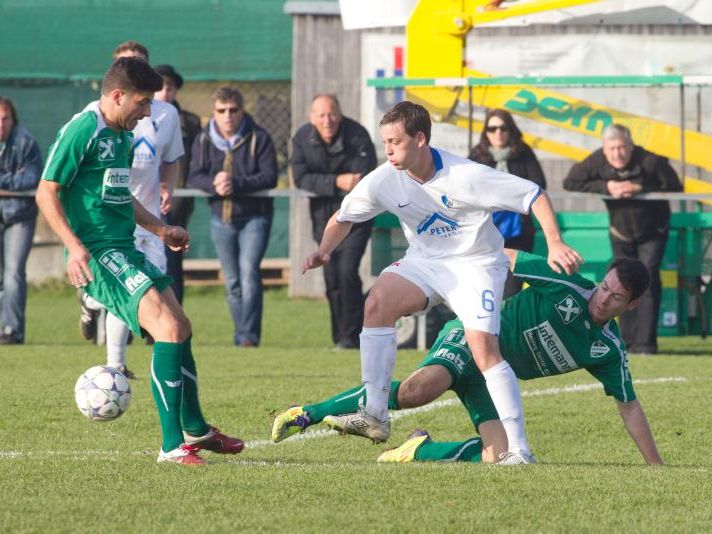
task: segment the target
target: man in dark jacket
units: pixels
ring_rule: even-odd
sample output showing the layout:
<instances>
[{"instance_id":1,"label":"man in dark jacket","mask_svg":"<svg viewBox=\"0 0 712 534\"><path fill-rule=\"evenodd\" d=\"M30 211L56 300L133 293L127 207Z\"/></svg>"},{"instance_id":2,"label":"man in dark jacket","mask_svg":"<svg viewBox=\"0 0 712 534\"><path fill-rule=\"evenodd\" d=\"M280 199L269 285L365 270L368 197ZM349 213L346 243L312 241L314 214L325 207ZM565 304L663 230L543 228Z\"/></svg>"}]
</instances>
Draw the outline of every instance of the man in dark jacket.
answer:
<instances>
[{"instance_id":1,"label":"man in dark jacket","mask_svg":"<svg viewBox=\"0 0 712 534\"><path fill-rule=\"evenodd\" d=\"M2 290L0 297L0 345L17 344L24 344L25 330L25 312L27 295L26 264L32 244L38 210L34 198L3 196L3 191L16 192L35 189L39 181L42 169L42 162L38 144L29 132L18 124L18 118L13 102L9 99L0 97L0 286Z\"/></svg>"},{"instance_id":2,"label":"man in dark jacket","mask_svg":"<svg viewBox=\"0 0 712 534\"><path fill-rule=\"evenodd\" d=\"M178 110L185 154L179 161L178 179L175 188L185 188L187 184L187 179L190 162L191 148L195 139L201 130L200 116L181 108L176 98L178 92L183 85L184 81L181 75L170 65L158 65L153 69L162 76L164 83L162 90L155 93L155 99L170 103ZM176 252L166 246L167 272L173 279L172 288L179 302L183 301L184 282L182 261L184 252ZM166 218L168 224L181 226L187 228L194 205L194 199L190 197L173 197L170 210Z\"/></svg>"},{"instance_id":3,"label":"man in dark jacket","mask_svg":"<svg viewBox=\"0 0 712 534\"><path fill-rule=\"evenodd\" d=\"M633 144L630 132L625 126L615 124L603 129L603 148L597 150L572 168L564 182L565 190L601 193L614 198L605 200L610 219L610 236L614 257L625 257L636 258L643 262L651 274L650 289L643 297L639 308L621 314L621 332L630 353L657 353L657 326L662 290L660 266L669 232L670 210L668 201L650 201L633 199L636 193L662 191L681 191L682 187L677 175L666 158L659 156Z\"/></svg>"},{"instance_id":4,"label":"man in dark jacket","mask_svg":"<svg viewBox=\"0 0 712 534\"><path fill-rule=\"evenodd\" d=\"M198 136L193 144L188 184L214 195L209 201L212 213L211 224L211 235L223 268L228 301L235 327L234 344L243 347L254 347L260 343L263 302L263 289L260 264L267 247L273 215L273 202L271 198L250 196L244 194L276 187L278 176L275 147L268 132L256 124L250 115L244 112L242 95L235 88L223 87L216 91L213 116L208 125Z\"/></svg>"},{"instance_id":5,"label":"man in dark jacket","mask_svg":"<svg viewBox=\"0 0 712 534\"><path fill-rule=\"evenodd\" d=\"M315 193L316 197L310 199L310 209L315 243L320 243L328 219L340 208L343 197L357 184L360 179L376 167L377 163L375 149L367 131L354 120L342 116L337 98L329 94L318 94L313 99L310 112L310 123L303 125L296 133L292 140L292 173L297 187ZM349 235L332 253L331 260L324 268L326 291L331 313L331 328L333 341L338 348L357 348L359 344L359 335L363 322L363 309L364 303L361 279L358 270L371 232L372 222L354 225Z\"/></svg>"}]
</instances>

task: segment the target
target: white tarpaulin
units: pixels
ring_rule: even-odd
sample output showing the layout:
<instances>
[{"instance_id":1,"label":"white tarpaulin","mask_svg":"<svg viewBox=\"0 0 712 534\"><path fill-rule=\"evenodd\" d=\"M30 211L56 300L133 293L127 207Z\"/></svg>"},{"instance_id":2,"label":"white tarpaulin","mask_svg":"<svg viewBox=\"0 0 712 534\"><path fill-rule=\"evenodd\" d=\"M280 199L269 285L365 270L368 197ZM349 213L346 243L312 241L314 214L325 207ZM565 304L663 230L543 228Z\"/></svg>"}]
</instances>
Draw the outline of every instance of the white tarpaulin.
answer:
<instances>
[{"instance_id":1,"label":"white tarpaulin","mask_svg":"<svg viewBox=\"0 0 712 534\"><path fill-rule=\"evenodd\" d=\"M599 2L508 19L488 24L486 26L517 26L537 24L607 25L666 24L712 24L712 0L668 0L664 2L657 0L604 0ZM528 0L504 0L503 8L525 5Z\"/></svg>"},{"instance_id":2,"label":"white tarpaulin","mask_svg":"<svg viewBox=\"0 0 712 534\"><path fill-rule=\"evenodd\" d=\"M466 65L470 68L495 76L560 76L583 75L599 76L604 75L699 75L712 73L710 54L712 47L712 35L654 35L631 33L599 33L595 29L590 33L583 33L523 35L489 35L482 37L475 32L468 34L466 49Z\"/></svg>"},{"instance_id":3,"label":"white tarpaulin","mask_svg":"<svg viewBox=\"0 0 712 534\"><path fill-rule=\"evenodd\" d=\"M712 48L712 35L648 35L621 33L599 33L595 31L585 34L529 35L509 35L478 37L474 31L467 36L466 61L468 67L491 76L623 76L679 74L684 75L708 74L712 72L708 51ZM589 102L675 125L680 123L681 106L679 92L674 88L560 88L559 92ZM705 119L712 113L712 89L706 88L687 91L686 125L704 132L712 133L712 122ZM555 128L529 120L519 119L530 133L563 141L567 139L577 145L591 149L596 148L599 140L576 134L556 132Z\"/></svg>"},{"instance_id":4,"label":"white tarpaulin","mask_svg":"<svg viewBox=\"0 0 712 534\"><path fill-rule=\"evenodd\" d=\"M343 25L345 30L386 27L402 27L406 25L413 9L417 3L417 0L339 0L339 3Z\"/></svg>"}]
</instances>

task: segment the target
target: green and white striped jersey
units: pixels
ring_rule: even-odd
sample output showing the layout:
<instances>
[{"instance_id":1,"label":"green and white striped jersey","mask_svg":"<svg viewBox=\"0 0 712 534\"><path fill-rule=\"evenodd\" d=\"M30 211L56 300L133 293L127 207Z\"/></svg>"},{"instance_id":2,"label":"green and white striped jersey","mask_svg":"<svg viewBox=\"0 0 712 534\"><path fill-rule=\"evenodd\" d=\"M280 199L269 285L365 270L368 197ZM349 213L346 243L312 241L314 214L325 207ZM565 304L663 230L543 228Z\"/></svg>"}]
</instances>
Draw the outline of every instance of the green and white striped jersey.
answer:
<instances>
[{"instance_id":1,"label":"green and white striped jersey","mask_svg":"<svg viewBox=\"0 0 712 534\"><path fill-rule=\"evenodd\" d=\"M560 374L584 368L603 384L606 393L623 402L631 401L635 398L625 350L616 322L612 320L602 326L595 324L588 311L588 302L595 290L595 284L579 275L558 274L551 269L544 258L519 251L513 274L526 282L529 287L504 302L501 315L500 346L503 356L510 364L519 378L526 379Z\"/></svg>"},{"instance_id":2,"label":"green and white striped jersey","mask_svg":"<svg viewBox=\"0 0 712 534\"><path fill-rule=\"evenodd\" d=\"M43 179L61 184L62 188L59 198L70 226L79 239L90 251L107 247L134 248L134 232L135 226L132 196L129 190L129 173L133 158L133 138L131 132L111 130L105 123L96 103L91 107L73 117L60 131L55 142L52 146L43 173Z\"/></svg>"}]
</instances>

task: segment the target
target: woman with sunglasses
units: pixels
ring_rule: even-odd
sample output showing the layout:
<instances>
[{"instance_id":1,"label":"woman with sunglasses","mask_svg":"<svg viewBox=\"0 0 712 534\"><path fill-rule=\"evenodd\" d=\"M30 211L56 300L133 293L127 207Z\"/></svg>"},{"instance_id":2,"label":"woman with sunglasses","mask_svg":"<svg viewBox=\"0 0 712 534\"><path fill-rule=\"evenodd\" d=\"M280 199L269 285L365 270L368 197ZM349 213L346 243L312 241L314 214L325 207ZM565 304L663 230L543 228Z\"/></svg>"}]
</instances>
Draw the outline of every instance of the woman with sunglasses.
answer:
<instances>
[{"instance_id":1,"label":"woman with sunglasses","mask_svg":"<svg viewBox=\"0 0 712 534\"><path fill-rule=\"evenodd\" d=\"M508 111L501 109L492 109L487 112L479 143L472 148L468 158L474 161L520 177L529 180L546 190L546 179L534 152L522 139L522 134ZM531 216L505 211L493 212L493 221L505 239L505 247L532 252L534 245L535 230ZM510 277L506 283L503 297L506 298L518 292L522 286L521 282Z\"/></svg>"}]
</instances>

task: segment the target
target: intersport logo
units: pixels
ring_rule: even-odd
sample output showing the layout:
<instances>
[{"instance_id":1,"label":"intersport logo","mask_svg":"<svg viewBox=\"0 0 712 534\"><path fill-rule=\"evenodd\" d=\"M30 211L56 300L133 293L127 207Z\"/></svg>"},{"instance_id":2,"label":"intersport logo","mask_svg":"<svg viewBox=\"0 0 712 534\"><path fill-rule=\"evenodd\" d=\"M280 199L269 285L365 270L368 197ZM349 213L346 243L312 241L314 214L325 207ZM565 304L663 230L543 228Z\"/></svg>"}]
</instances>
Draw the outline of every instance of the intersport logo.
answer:
<instances>
[{"instance_id":1,"label":"intersport logo","mask_svg":"<svg viewBox=\"0 0 712 534\"><path fill-rule=\"evenodd\" d=\"M542 372L546 375L552 374L551 369L552 363L559 373L565 373L577 369L578 366L552 326L549 321L545 321L534 327L523 332L527 343Z\"/></svg>"}]
</instances>

